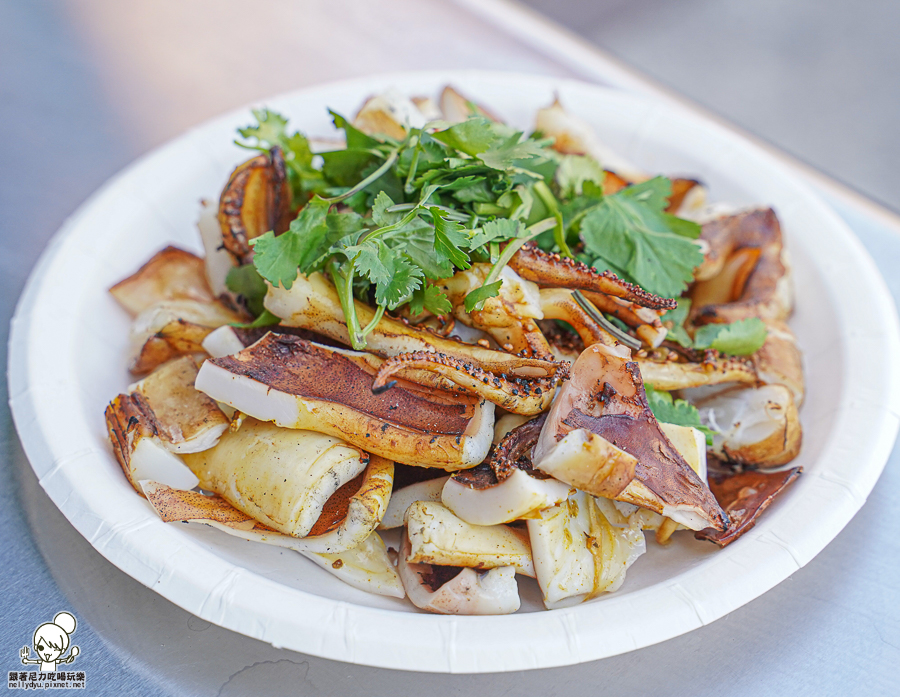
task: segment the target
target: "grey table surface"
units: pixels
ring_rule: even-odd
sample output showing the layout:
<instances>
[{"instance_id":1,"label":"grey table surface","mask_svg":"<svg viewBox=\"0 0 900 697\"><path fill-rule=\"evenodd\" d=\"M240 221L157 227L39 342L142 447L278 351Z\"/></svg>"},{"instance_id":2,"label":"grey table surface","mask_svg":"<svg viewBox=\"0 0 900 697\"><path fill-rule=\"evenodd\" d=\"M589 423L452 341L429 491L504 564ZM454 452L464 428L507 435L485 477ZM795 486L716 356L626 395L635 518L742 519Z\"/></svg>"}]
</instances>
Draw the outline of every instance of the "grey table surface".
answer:
<instances>
[{"instance_id":1,"label":"grey table surface","mask_svg":"<svg viewBox=\"0 0 900 697\"><path fill-rule=\"evenodd\" d=\"M614 695L900 694L900 519L893 510L900 485L900 451L896 449L863 509L819 556L770 592L709 626L646 649L579 666L499 675L429 675L354 666L278 649L199 620L131 579L99 555L66 521L39 486L18 442L4 398L0 407L3 452L0 473L0 652L9 670L19 670L18 649L29 642L35 627L65 608L80 620L75 640L82 650L76 668L87 672L88 694L143 695L407 695L423 691L449 695L491 690L497 694L567 694L576 691ZM203 108L176 110L157 105L157 120L143 108L160 91L132 99L136 74L119 63L98 68L104 23L121 21L112 2L0 4L0 121L4 135L0 148L0 272L4 364L8 322L29 271L59 225L99 184L151 145L195 121L236 104L217 102L199 88ZM839 198L829 199L871 252L896 299L900 297L900 237L896 229ZM564 67L528 56L525 47L491 33L491 52L478 54L478 24L451 11L447 18L475 33L469 57L445 55L428 67L514 66L552 74L569 75ZM325 71L322 79L402 67L411 59L393 47L335 75ZM238 103L301 83L294 74L283 83L256 85L236 97ZM112 90L109 70L131 77L131 92ZM134 137L131 115L140 112L149 125L143 139ZM133 3L142 25L152 34L154 16L139 13L154 3ZM447 9L440 2L422 2L418 10L440 17ZM349 3L304 3L312 15ZM125 107L112 98L128 94L130 102ZM194 7L201 19L210 6Z\"/></svg>"}]
</instances>

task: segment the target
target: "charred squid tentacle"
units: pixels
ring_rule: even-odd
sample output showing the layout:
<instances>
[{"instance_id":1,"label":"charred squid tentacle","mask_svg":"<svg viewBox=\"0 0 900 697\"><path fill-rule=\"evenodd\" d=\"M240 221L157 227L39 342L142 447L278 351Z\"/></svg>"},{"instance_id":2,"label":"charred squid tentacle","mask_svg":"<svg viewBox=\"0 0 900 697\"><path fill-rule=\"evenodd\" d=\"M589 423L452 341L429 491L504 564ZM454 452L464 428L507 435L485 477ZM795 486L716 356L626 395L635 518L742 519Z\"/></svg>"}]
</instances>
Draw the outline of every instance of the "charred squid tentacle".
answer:
<instances>
[{"instance_id":1,"label":"charred squid tentacle","mask_svg":"<svg viewBox=\"0 0 900 697\"><path fill-rule=\"evenodd\" d=\"M581 262L546 252L533 244L526 244L510 259L509 266L523 278L541 285L596 292L621 298L640 306L656 310L670 310L677 306L676 300L664 298L651 293L634 284L624 281L610 271L599 272Z\"/></svg>"},{"instance_id":2,"label":"charred squid tentacle","mask_svg":"<svg viewBox=\"0 0 900 697\"><path fill-rule=\"evenodd\" d=\"M396 356L385 361L376 374L372 389L376 394L391 387L390 378L401 371L407 379L413 378L408 371L432 371L458 385L511 412L526 415L538 414L549 407L557 380L564 379L568 373L568 363L552 363L556 368L554 375L548 378L532 379L496 375L485 371L476 365L448 355L421 351Z\"/></svg>"}]
</instances>

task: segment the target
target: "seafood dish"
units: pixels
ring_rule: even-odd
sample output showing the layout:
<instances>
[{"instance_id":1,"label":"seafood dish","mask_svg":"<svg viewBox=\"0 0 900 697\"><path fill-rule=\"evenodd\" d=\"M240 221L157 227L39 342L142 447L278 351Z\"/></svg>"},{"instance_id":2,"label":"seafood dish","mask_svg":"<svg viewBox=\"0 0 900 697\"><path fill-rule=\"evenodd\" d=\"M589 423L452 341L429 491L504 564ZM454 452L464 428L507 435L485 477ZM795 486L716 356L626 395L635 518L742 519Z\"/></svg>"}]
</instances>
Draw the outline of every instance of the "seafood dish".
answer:
<instances>
[{"instance_id":1,"label":"seafood dish","mask_svg":"<svg viewBox=\"0 0 900 697\"><path fill-rule=\"evenodd\" d=\"M317 139L290 128L286 117L263 108L238 136L249 157L230 173L217 200L201 200L198 225L203 257L169 245L109 291L131 318L129 368L136 381L110 402L104 414L111 447L126 479L164 521L211 526L230 536L293 550L352 587L410 602L423 611L446 614L509 614L521 609L519 577L536 584L548 611L615 593L647 548L686 534L720 547L735 543L802 471L789 465L800 452L803 358L788 322L793 306L791 264L776 211L766 207L738 209L712 201L700 180L647 173L610 148L557 100L538 111L531 131L518 130L449 85L434 99L390 91L367 98L352 120L332 111L337 134Z\"/></svg>"}]
</instances>

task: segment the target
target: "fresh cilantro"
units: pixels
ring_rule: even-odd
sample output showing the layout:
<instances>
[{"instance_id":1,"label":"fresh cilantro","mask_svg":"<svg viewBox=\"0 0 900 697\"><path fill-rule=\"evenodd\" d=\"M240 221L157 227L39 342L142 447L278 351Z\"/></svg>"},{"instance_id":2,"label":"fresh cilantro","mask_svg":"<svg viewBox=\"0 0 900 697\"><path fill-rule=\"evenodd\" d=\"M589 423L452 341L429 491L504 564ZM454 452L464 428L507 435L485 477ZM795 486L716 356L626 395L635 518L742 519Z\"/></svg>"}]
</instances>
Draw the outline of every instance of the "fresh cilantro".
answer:
<instances>
[{"instance_id":1,"label":"fresh cilantro","mask_svg":"<svg viewBox=\"0 0 900 697\"><path fill-rule=\"evenodd\" d=\"M452 305L445 293L436 286L431 284L427 284L414 292L410 301L410 311L415 316L420 315L425 310L439 316L448 314L452 309Z\"/></svg>"},{"instance_id":2,"label":"fresh cilantro","mask_svg":"<svg viewBox=\"0 0 900 697\"><path fill-rule=\"evenodd\" d=\"M580 233L587 252L596 255L596 267L607 266L648 291L666 297L679 297L693 279L693 271L704 259L698 246L684 234L688 229L687 225L678 224L678 233L673 232L671 225L664 212L671 189L671 182L661 176L604 197L598 205L584 213L581 223Z\"/></svg>"},{"instance_id":3,"label":"fresh cilantro","mask_svg":"<svg viewBox=\"0 0 900 697\"><path fill-rule=\"evenodd\" d=\"M434 133L432 137L450 147L472 157L489 150L492 145L500 138L495 123L486 118L478 116L454 125L445 130Z\"/></svg>"},{"instance_id":4,"label":"fresh cilantro","mask_svg":"<svg viewBox=\"0 0 900 697\"><path fill-rule=\"evenodd\" d=\"M676 308L668 311L660 317L664 327L668 327L667 338L675 342L684 347L689 348L693 348L693 341L684 326L690 311L691 303L689 299L683 298L678 300L678 304Z\"/></svg>"},{"instance_id":5,"label":"fresh cilantro","mask_svg":"<svg viewBox=\"0 0 900 697\"><path fill-rule=\"evenodd\" d=\"M767 338L767 330L763 321L758 318L749 318L729 324L711 324L700 327L695 333L694 344L697 349L712 348L730 355L751 355L761 348Z\"/></svg>"},{"instance_id":6,"label":"fresh cilantro","mask_svg":"<svg viewBox=\"0 0 900 697\"><path fill-rule=\"evenodd\" d=\"M487 150L477 155L482 162L493 169L505 170L520 164L519 160L529 160L545 157L545 150L535 141L522 138L523 133L515 133L504 139L496 142Z\"/></svg>"},{"instance_id":7,"label":"fresh cilantro","mask_svg":"<svg viewBox=\"0 0 900 697\"><path fill-rule=\"evenodd\" d=\"M502 279L491 283L486 283L480 287L468 293L465 298L464 305L466 312L471 312L479 308L486 300L499 295L499 290L502 284Z\"/></svg>"},{"instance_id":8,"label":"fresh cilantro","mask_svg":"<svg viewBox=\"0 0 900 697\"><path fill-rule=\"evenodd\" d=\"M469 240L463 232L459 223L447 219L445 214L436 207L430 207L434 226L434 253L439 258L445 258L460 269L468 269L471 265L467 254L463 251L468 245Z\"/></svg>"},{"instance_id":9,"label":"fresh cilantro","mask_svg":"<svg viewBox=\"0 0 900 697\"><path fill-rule=\"evenodd\" d=\"M561 158L556 174L556 181L560 191L560 195L565 199L572 199L583 195L585 182L592 182L601 188L605 177L605 172L600 164L593 157L577 155L566 155Z\"/></svg>"},{"instance_id":10,"label":"fresh cilantro","mask_svg":"<svg viewBox=\"0 0 900 697\"><path fill-rule=\"evenodd\" d=\"M650 386L645 385L645 390L649 406L655 417L659 422L691 427L696 428L705 434L707 446L712 446L712 437L716 432L702 425L698 409L688 402L681 399L674 399L670 393L656 390Z\"/></svg>"},{"instance_id":11,"label":"fresh cilantro","mask_svg":"<svg viewBox=\"0 0 900 697\"><path fill-rule=\"evenodd\" d=\"M320 258L320 246L328 238L329 230L326 219L330 204L316 195L302 210L299 215L291 224L288 231L276 237L271 230L254 240L254 264L260 275L274 285L290 289L299 272L307 273Z\"/></svg>"}]
</instances>

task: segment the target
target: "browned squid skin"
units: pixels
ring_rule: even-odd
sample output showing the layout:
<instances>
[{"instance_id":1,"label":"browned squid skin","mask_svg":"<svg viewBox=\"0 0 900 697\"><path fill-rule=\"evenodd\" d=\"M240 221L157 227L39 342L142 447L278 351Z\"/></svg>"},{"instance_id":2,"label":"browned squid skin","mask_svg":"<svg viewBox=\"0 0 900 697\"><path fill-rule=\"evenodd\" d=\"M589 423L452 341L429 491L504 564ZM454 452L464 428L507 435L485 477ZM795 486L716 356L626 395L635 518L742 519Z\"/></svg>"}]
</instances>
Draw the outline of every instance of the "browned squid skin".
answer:
<instances>
[{"instance_id":1,"label":"browned squid skin","mask_svg":"<svg viewBox=\"0 0 900 697\"><path fill-rule=\"evenodd\" d=\"M677 306L676 300L661 297L648 292L636 285L622 280L610 271L599 272L578 261L543 251L531 242L525 245L510 259L509 266L523 278L544 286L592 291L624 299L639 306L657 310L670 310Z\"/></svg>"},{"instance_id":2,"label":"browned squid skin","mask_svg":"<svg viewBox=\"0 0 900 697\"><path fill-rule=\"evenodd\" d=\"M574 430L584 429L598 436L630 456L630 463L626 458L621 464L596 462L597 471L604 479L597 479L594 491L580 486L586 492L636 504L667 515L665 506L691 509L718 531L728 528L728 519L705 484L690 467L661 429L648 404L639 368L630 358L630 352L624 346L612 347L595 344L584 351L573 366L570 380L563 385L548 415L534 453L535 461L539 467L546 468L542 463L553 459L547 455L561 439Z\"/></svg>"},{"instance_id":3,"label":"browned squid skin","mask_svg":"<svg viewBox=\"0 0 900 697\"><path fill-rule=\"evenodd\" d=\"M266 153L262 153L238 166L232 173L221 195L219 203L218 218L222 231L224 247L241 265L252 262L252 251L249 241L271 230L278 234L288 229L291 218L291 193L287 179L286 168L282 151L276 146Z\"/></svg>"},{"instance_id":4,"label":"browned squid skin","mask_svg":"<svg viewBox=\"0 0 900 697\"><path fill-rule=\"evenodd\" d=\"M781 228L773 209L760 209L720 218L704 225L701 239L709 243L709 251L697 274L697 281L689 292L693 301L692 320L695 324L728 323L756 316L765 321L785 321L790 314L791 302L788 274L789 270L785 263Z\"/></svg>"},{"instance_id":5,"label":"browned squid skin","mask_svg":"<svg viewBox=\"0 0 900 697\"><path fill-rule=\"evenodd\" d=\"M530 452L537 442L547 416L545 412L538 416L512 429L494 448L487 462L499 482L504 480L510 476L515 468L527 469L531 475L535 473L531 465Z\"/></svg>"},{"instance_id":6,"label":"browned squid skin","mask_svg":"<svg viewBox=\"0 0 900 697\"><path fill-rule=\"evenodd\" d=\"M776 472L763 472L751 470L740 473L711 473L709 479L710 488L719 503L730 517L731 525L727 531L719 531L709 528L695 533L695 538L712 542L720 547L724 547L733 542L753 527L757 519L778 495L799 477L802 472L802 467L796 467L788 470Z\"/></svg>"},{"instance_id":7,"label":"browned squid skin","mask_svg":"<svg viewBox=\"0 0 900 697\"><path fill-rule=\"evenodd\" d=\"M377 394L392 387L391 377L401 372L408 380L416 381L416 372L423 371L432 372L513 413L525 415L538 414L549 407L557 381L566 377L568 373L568 364L564 362L554 363L557 373L550 379L536 379L502 376L487 372L476 365L445 354L426 352L416 352L396 356L385 361L376 373L372 388Z\"/></svg>"}]
</instances>

